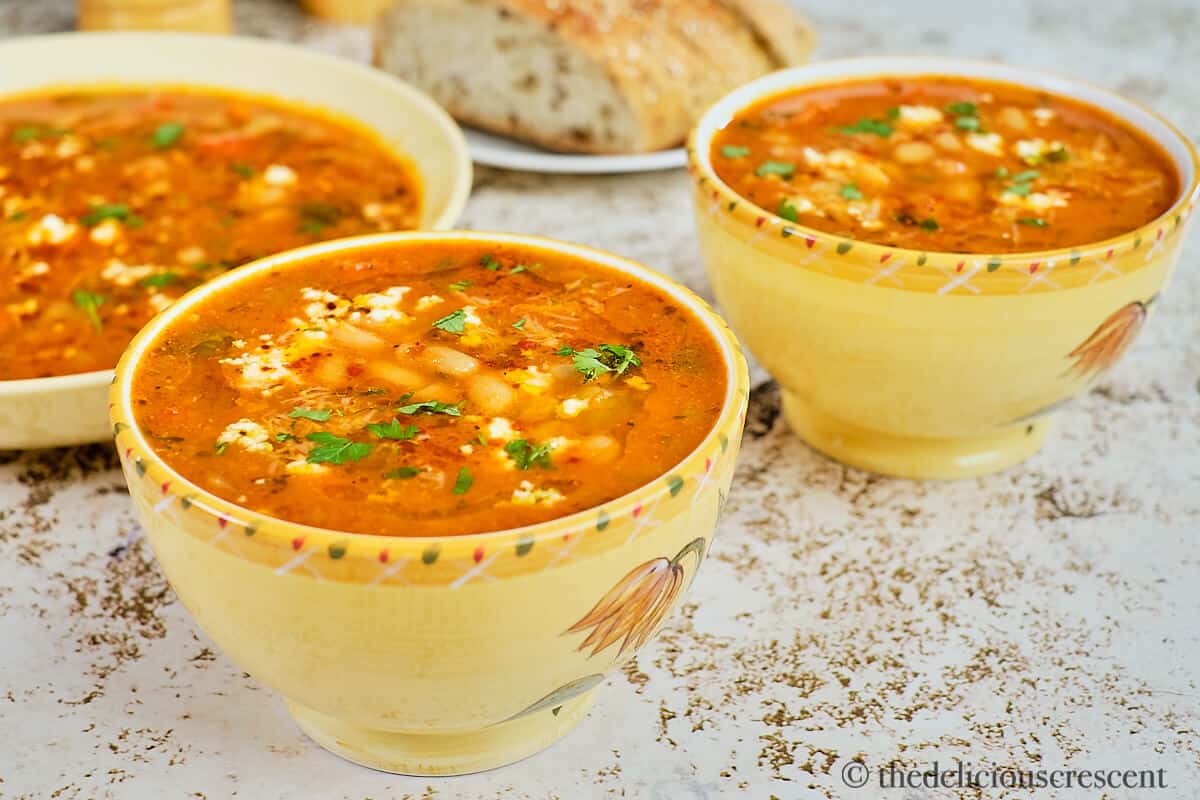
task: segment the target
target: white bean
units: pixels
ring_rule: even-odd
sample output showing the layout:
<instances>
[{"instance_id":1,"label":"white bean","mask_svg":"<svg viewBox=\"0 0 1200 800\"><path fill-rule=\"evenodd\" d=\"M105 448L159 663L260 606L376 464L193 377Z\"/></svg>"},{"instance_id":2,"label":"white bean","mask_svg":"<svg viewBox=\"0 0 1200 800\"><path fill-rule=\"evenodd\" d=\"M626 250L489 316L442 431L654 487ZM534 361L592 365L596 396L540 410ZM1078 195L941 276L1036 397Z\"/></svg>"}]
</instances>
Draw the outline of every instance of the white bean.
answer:
<instances>
[{"instance_id":1,"label":"white bean","mask_svg":"<svg viewBox=\"0 0 1200 800\"><path fill-rule=\"evenodd\" d=\"M443 374L459 377L464 377L474 373L479 369L480 364L475 358L452 348L435 345L426 348L421 356L422 360L435 370Z\"/></svg>"},{"instance_id":2,"label":"white bean","mask_svg":"<svg viewBox=\"0 0 1200 800\"><path fill-rule=\"evenodd\" d=\"M516 398L516 393L509 385L502 380L492 375L486 374L477 374L471 378L468 387L468 397L472 404L485 414L493 416L504 414L512 406Z\"/></svg>"},{"instance_id":3,"label":"white bean","mask_svg":"<svg viewBox=\"0 0 1200 800\"><path fill-rule=\"evenodd\" d=\"M370 375L392 385L408 390L414 390L424 386L427 382L426 377L417 371L395 364L389 361L376 361L369 364L368 371Z\"/></svg>"},{"instance_id":4,"label":"white bean","mask_svg":"<svg viewBox=\"0 0 1200 800\"><path fill-rule=\"evenodd\" d=\"M611 463L620 457L622 448L619 442L612 436L606 434L592 435L584 440L579 444L580 454L587 459L599 463Z\"/></svg>"},{"instance_id":5,"label":"white bean","mask_svg":"<svg viewBox=\"0 0 1200 800\"><path fill-rule=\"evenodd\" d=\"M387 342L375 334L349 324L341 324L333 327L331 337L334 341L346 347L361 351L368 351L381 349L387 346Z\"/></svg>"},{"instance_id":6,"label":"white bean","mask_svg":"<svg viewBox=\"0 0 1200 800\"><path fill-rule=\"evenodd\" d=\"M898 162L908 164L917 164L929 161L935 157L935 149L925 141L912 141L903 143L895 147L893 154Z\"/></svg>"}]
</instances>

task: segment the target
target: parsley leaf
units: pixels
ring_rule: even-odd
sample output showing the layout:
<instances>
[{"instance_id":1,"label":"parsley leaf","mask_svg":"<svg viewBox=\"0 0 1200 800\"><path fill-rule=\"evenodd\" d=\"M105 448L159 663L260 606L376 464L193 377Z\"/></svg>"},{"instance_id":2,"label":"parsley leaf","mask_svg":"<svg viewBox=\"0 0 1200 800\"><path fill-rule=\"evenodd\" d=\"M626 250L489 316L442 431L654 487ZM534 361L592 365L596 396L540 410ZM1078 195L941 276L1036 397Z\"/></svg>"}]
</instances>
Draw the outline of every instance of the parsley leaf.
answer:
<instances>
[{"instance_id":1,"label":"parsley leaf","mask_svg":"<svg viewBox=\"0 0 1200 800\"><path fill-rule=\"evenodd\" d=\"M292 410L288 416L293 419L304 419L316 422L327 422L330 418L332 414L332 410L328 409L312 409L304 407L297 407Z\"/></svg>"},{"instance_id":2,"label":"parsley leaf","mask_svg":"<svg viewBox=\"0 0 1200 800\"><path fill-rule=\"evenodd\" d=\"M283 442L297 438L293 434L286 432L280 432L275 434L275 440L278 442Z\"/></svg>"},{"instance_id":3,"label":"parsley leaf","mask_svg":"<svg viewBox=\"0 0 1200 800\"><path fill-rule=\"evenodd\" d=\"M385 479L394 480L403 480L412 478L421 473L423 469L419 467L407 466L401 466L384 474Z\"/></svg>"},{"instance_id":4,"label":"parsley leaf","mask_svg":"<svg viewBox=\"0 0 1200 800\"><path fill-rule=\"evenodd\" d=\"M958 116L966 116L973 117L978 115L977 107L975 103L966 101L952 103L946 106L945 110L950 114Z\"/></svg>"},{"instance_id":5,"label":"parsley leaf","mask_svg":"<svg viewBox=\"0 0 1200 800\"><path fill-rule=\"evenodd\" d=\"M162 288L174 284L180 280L181 276L175 272L170 271L166 272L153 274L141 279L138 285L149 288Z\"/></svg>"},{"instance_id":6,"label":"parsley leaf","mask_svg":"<svg viewBox=\"0 0 1200 800\"><path fill-rule=\"evenodd\" d=\"M777 216L792 222L798 222L799 218L799 212L791 202L786 198L782 198L776 211Z\"/></svg>"},{"instance_id":7,"label":"parsley leaf","mask_svg":"<svg viewBox=\"0 0 1200 800\"><path fill-rule=\"evenodd\" d=\"M1014 183L1004 189L1004 193L1020 196L1028 196L1032 190L1032 186L1030 183L1024 182L1022 183Z\"/></svg>"},{"instance_id":8,"label":"parsley leaf","mask_svg":"<svg viewBox=\"0 0 1200 800\"><path fill-rule=\"evenodd\" d=\"M459 309L437 320L433 323L433 327L455 335L461 335L465 332L466 313L464 309Z\"/></svg>"},{"instance_id":9,"label":"parsley leaf","mask_svg":"<svg viewBox=\"0 0 1200 800\"><path fill-rule=\"evenodd\" d=\"M526 318L519 318L516 322L512 323L512 327L518 330L522 330L526 323Z\"/></svg>"},{"instance_id":10,"label":"parsley leaf","mask_svg":"<svg viewBox=\"0 0 1200 800\"><path fill-rule=\"evenodd\" d=\"M366 443L359 443L326 431L320 431L309 434L306 438L318 444L308 455L306 459L307 463L324 463L343 464L347 462L357 462L368 456L373 451L373 445Z\"/></svg>"},{"instance_id":11,"label":"parsley leaf","mask_svg":"<svg viewBox=\"0 0 1200 800\"><path fill-rule=\"evenodd\" d=\"M214 448L216 456L220 456L224 454L228 448L230 443L227 441L221 441L216 443Z\"/></svg>"},{"instance_id":12,"label":"parsley leaf","mask_svg":"<svg viewBox=\"0 0 1200 800\"><path fill-rule=\"evenodd\" d=\"M1043 156L1046 161L1054 163L1062 162L1068 160L1070 156L1065 146L1061 146L1053 150Z\"/></svg>"},{"instance_id":13,"label":"parsley leaf","mask_svg":"<svg viewBox=\"0 0 1200 800\"><path fill-rule=\"evenodd\" d=\"M999 166L995 171L995 177L999 179L1006 179L1009 175L1009 170L1003 166Z\"/></svg>"},{"instance_id":14,"label":"parsley leaf","mask_svg":"<svg viewBox=\"0 0 1200 800\"><path fill-rule=\"evenodd\" d=\"M739 146L727 145L720 148L721 155L727 158L736 159L749 155L751 151L749 147Z\"/></svg>"},{"instance_id":15,"label":"parsley leaf","mask_svg":"<svg viewBox=\"0 0 1200 800\"><path fill-rule=\"evenodd\" d=\"M521 470L528 470L534 466L539 466L545 469L550 469L553 465L550 458L551 448L550 444L536 445L526 439L516 439L504 444L504 450L512 460L517 468Z\"/></svg>"},{"instance_id":16,"label":"parsley leaf","mask_svg":"<svg viewBox=\"0 0 1200 800\"><path fill-rule=\"evenodd\" d=\"M40 126L32 125L23 126L15 131L12 136L13 141L23 144L39 138L43 135L43 130Z\"/></svg>"},{"instance_id":17,"label":"parsley leaf","mask_svg":"<svg viewBox=\"0 0 1200 800\"><path fill-rule=\"evenodd\" d=\"M84 312L97 331L102 330L103 324L98 309L107 299L102 295L83 290L77 290L72 293L72 300L75 305Z\"/></svg>"},{"instance_id":18,"label":"parsley leaf","mask_svg":"<svg viewBox=\"0 0 1200 800\"><path fill-rule=\"evenodd\" d=\"M569 347L564 347L556 351L556 355L573 357L575 369L583 375L587 382L604 372L613 372L617 375L621 375L631 367L641 366L642 362L632 349L621 345L601 344L598 350L593 348L576 351Z\"/></svg>"},{"instance_id":19,"label":"parsley leaf","mask_svg":"<svg viewBox=\"0 0 1200 800\"><path fill-rule=\"evenodd\" d=\"M97 204L91 206L90 211L79 219L85 227L91 228L108 219L114 219L123 223L130 227L135 228L139 227L143 224L143 220L132 213L128 205L124 204Z\"/></svg>"},{"instance_id":20,"label":"parsley leaf","mask_svg":"<svg viewBox=\"0 0 1200 800\"><path fill-rule=\"evenodd\" d=\"M467 279L463 279L450 284L448 288L455 291L462 291L474 284L473 282Z\"/></svg>"},{"instance_id":21,"label":"parsley leaf","mask_svg":"<svg viewBox=\"0 0 1200 800\"><path fill-rule=\"evenodd\" d=\"M377 424L368 424L367 428L376 438L405 441L413 439L419 432L418 426L414 424L406 426L400 423L396 418L387 423Z\"/></svg>"},{"instance_id":22,"label":"parsley leaf","mask_svg":"<svg viewBox=\"0 0 1200 800\"><path fill-rule=\"evenodd\" d=\"M972 131L980 131L982 126L979 118L972 116L960 116L955 119L955 126L960 129Z\"/></svg>"},{"instance_id":23,"label":"parsley leaf","mask_svg":"<svg viewBox=\"0 0 1200 800\"><path fill-rule=\"evenodd\" d=\"M512 268L509 272L510 275L518 274L527 270L526 265L518 264Z\"/></svg>"},{"instance_id":24,"label":"parsley leaf","mask_svg":"<svg viewBox=\"0 0 1200 800\"><path fill-rule=\"evenodd\" d=\"M1018 224L1042 228L1047 227L1047 223L1045 219L1038 217L1031 217L1029 218L1020 218L1015 221Z\"/></svg>"},{"instance_id":25,"label":"parsley leaf","mask_svg":"<svg viewBox=\"0 0 1200 800\"><path fill-rule=\"evenodd\" d=\"M474 480L466 466L460 468L453 488L452 493L456 495L461 495L466 493L471 487Z\"/></svg>"},{"instance_id":26,"label":"parsley leaf","mask_svg":"<svg viewBox=\"0 0 1200 800\"><path fill-rule=\"evenodd\" d=\"M923 230L931 232L939 230L939 225L936 219L931 217L925 219L920 222L920 226Z\"/></svg>"},{"instance_id":27,"label":"parsley leaf","mask_svg":"<svg viewBox=\"0 0 1200 800\"><path fill-rule=\"evenodd\" d=\"M893 131L893 127L885 121L863 118L857 122L839 129L841 133L848 134L873 134L885 138L891 135Z\"/></svg>"},{"instance_id":28,"label":"parsley leaf","mask_svg":"<svg viewBox=\"0 0 1200 800\"><path fill-rule=\"evenodd\" d=\"M239 162L235 162L230 165L231 170L241 178L244 179L249 179L253 177L256 171L250 165Z\"/></svg>"},{"instance_id":29,"label":"parsley leaf","mask_svg":"<svg viewBox=\"0 0 1200 800\"><path fill-rule=\"evenodd\" d=\"M181 123L177 122L169 122L162 124L156 128L151 137L151 143L157 149L166 149L171 147L177 143L183 135L186 127Z\"/></svg>"},{"instance_id":30,"label":"parsley leaf","mask_svg":"<svg viewBox=\"0 0 1200 800\"><path fill-rule=\"evenodd\" d=\"M899 107L892 106L885 110L885 118L890 121L894 121L899 119L901 113Z\"/></svg>"},{"instance_id":31,"label":"parsley leaf","mask_svg":"<svg viewBox=\"0 0 1200 800\"><path fill-rule=\"evenodd\" d=\"M329 203L317 202L306 202L299 207L299 221L298 232L314 235L319 235L327 227L334 225L344 216L344 212L339 208Z\"/></svg>"},{"instance_id":32,"label":"parsley leaf","mask_svg":"<svg viewBox=\"0 0 1200 800\"><path fill-rule=\"evenodd\" d=\"M479 263L482 267L490 271L497 271L501 265L493 256L491 253L486 253L480 258Z\"/></svg>"},{"instance_id":33,"label":"parsley leaf","mask_svg":"<svg viewBox=\"0 0 1200 800\"><path fill-rule=\"evenodd\" d=\"M784 179L790 179L793 175L795 171L795 165L790 162L780 162L768 160L757 167L754 174L759 177L764 177L768 175L778 175Z\"/></svg>"},{"instance_id":34,"label":"parsley leaf","mask_svg":"<svg viewBox=\"0 0 1200 800\"><path fill-rule=\"evenodd\" d=\"M841 196L846 199L852 201L861 200L865 197L855 184L851 183L843 186L840 191Z\"/></svg>"},{"instance_id":35,"label":"parsley leaf","mask_svg":"<svg viewBox=\"0 0 1200 800\"><path fill-rule=\"evenodd\" d=\"M1037 170L1027 170L1017 174L1012 177L1012 181L1016 183L1026 183L1034 180L1040 177L1040 172Z\"/></svg>"},{"instance_id":36,"label":"parsley leaf","mask_svg":"<svg viewBox=\"0 0 1200 800\"><path fill-rule=\"evenodd\" d=\"M448 404L435 401L424 401L403 406L396 409L397 413L408 414L414 414L423 413L436 414L440 413L450 416L457 417L461 416L461 410L458 404Z\"/></svg>"}]
</instances>

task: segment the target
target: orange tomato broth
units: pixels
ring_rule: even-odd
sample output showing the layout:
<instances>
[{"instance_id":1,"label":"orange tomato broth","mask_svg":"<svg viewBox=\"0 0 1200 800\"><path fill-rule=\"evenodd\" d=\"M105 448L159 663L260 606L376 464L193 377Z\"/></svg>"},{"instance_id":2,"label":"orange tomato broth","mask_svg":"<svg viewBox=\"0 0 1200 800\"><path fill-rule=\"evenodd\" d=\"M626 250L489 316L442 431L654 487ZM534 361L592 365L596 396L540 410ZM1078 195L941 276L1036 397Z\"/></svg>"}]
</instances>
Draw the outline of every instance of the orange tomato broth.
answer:
<instances>
[{"instance_id":1,"label":"orange tomato broth","mask_svg":"<svg viewBox=\"0 0 1200 800\"><path fill-rule=\"evenodd\" d=\"M324 239L418 226L420 209L419 176L373 132L354 121L268 98L203 89L160 87L87 87L54 89L0 100L0 243L6 263L0 282L0 380L46 377L112 368L126 345L147 320L187 290L224 270L266 255Z\"/></svg>"},{"instance_id":2,"label":"orange tomato broth","mask_svg":"<svg viewBox=\"0 0 1200 800\"><path fill-rule=\"evenodd\" d=\"M806 88L767 98L737 114L714 138L710 157L717 175L737 193L762 208L803 226L870 243L928 251L994 254L1062 248L1102 241L1144 225L1167 211L1180 193L1180 176L1167 154L1150 138L1102 109L1068 98L1017 85L984 80L927 76L852 81Z\"/></svg>"},{"instance_id":3,"label":"orange tomato broth","mask_svg":"<svg viewBox=\"0 0 1200 800\"><path fill-rule=\"evenodd\" d=\"M135 417L152 448L186 479L227 500L276 518L335 530L398 536L449 536L508 529L569 515L619 497L665 474L703 441L720 414L726 390L726 371L719 345L700 320L663 291L605 266L537 247L425 241L369 247L272 269L217 292L164 330L148 347L131 382Z\"/></svg>"}]
</instances>

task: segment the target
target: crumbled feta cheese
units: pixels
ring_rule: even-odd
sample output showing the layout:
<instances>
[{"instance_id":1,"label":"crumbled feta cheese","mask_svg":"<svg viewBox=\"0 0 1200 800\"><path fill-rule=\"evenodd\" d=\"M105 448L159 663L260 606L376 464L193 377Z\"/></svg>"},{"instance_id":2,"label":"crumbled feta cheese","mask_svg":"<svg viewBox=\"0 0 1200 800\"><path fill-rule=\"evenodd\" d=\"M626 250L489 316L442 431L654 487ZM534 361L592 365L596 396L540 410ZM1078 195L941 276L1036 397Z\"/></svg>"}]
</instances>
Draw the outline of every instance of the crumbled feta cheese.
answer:
<instances>
[{"instance_id":1,"label":"crumbled feta cheese","mask_svg":"<svg viewBox=\"0 0 1200 800\"><path fill-rule=\"evenodd\" d=\"M1056 117L1055 113L1053 110L1046 108L1037 108L1032 111L1032 114L1039 125L1046 125Z\"/></svg>"},{"instance_id":2,"label":"crumbled feta cheese","mask_svg":"<svg viewBox=\"0 0 1200 800\"><path fill-rule=\"evenodd\" d=\"M310 463L303 459L297 459L286 463L286 472L299 475L308 475L321 474L327 471L327 465L319 463Z\"/></svg>"},{"instance_id":3,"label":"crumbled feta cheese","mask_svg":"<svg viewBox=\"0 0 1200 800\"><path fill-rule=\"evenodd\" d=\"M474 451L474 446L468 443L460 446L460 452L466 455L471 455Z\"/></svg>"},{"instance_id":4,"label":"crumbled feta cheese","mask_svg":"<svg viewBox=\"0 0 1200 800\"><path fill-rule=\"evenodd\" d=\"M973 132L967 134L966 141L969 147L985 154L995 156L1003 156L1003 138L998 134L994 133L983 133Z\"/></svg>"},{"instance_id":5,"label":"crumbled feta cheese","mask_svg":"<svg viewBox=\"0 0 1200 800\"><path fill-rule=\"evenodd\" d=\"M285 187L295 185L298 179L296 172L286 165L271 164L263 171L263 180L269 185L279 187Z\"/></svg>"},{"instance_id":6,"label":"crumbled feta cheese","mask_svg":"<svg viewBox=\"0 0 1200 800\"><path fill-rule=\"evenodd\" d=\"M45 261L39 261L31 264L20 273L20 278L27 278L36 277L48 274L50 271L50 265Z\"/></svg>"},{"instance_id":7,"label":"crumbled feta cheese","mask_svg":"<svg viewBox=\"0 0 1200 800\"><path fill-rule=\"evenodd\" d=\"M898 111L897 126L910 130L924 130L935 126L941 123L944 117L941 111L934 107L922 105L900 105Z\"/></svg>"},{"instance_id":8,"label":"crumbled feta cheese","mask_svg":"<svg viewBox=\"0 0 1200 800\"><path fill-rule=\"evenodd\" d=\"M161 312L170 306L175 300L159 292L153 292L148 298L148 303L153 307L156 312Z\"/></svg>"},{"instance_id":9,"label":"crumbled feta cheese","mask_svg":"<svg viewBox=\"0 0 1200 800\"><path fill-rule=\"evenodd\" d=\"M512 426L510 421L505 418L498 417L492 419L488 425L486 431L487 437L492 440L508 441L516 438L516 433Z\"/></svg>"},{"instance_id":10,"label":"crumbled feta cheese","mask_svg":"<svg viewBox=\"0 0 1200 800\"><path fill-rule=\"evenodd\" d=\"M416 306L416 310L419 312L424 311L443 302L443 298L435 294L433 295L424 296L418 299Z\"/></svg>"},{"instance_id":11,"label":"crumbled feta cheese","mask_svg":"<svg viewBox=\"0 0 1200 800\"><path fill-rule=\"evenodd\" d=\"M573 397L569 397L559 404L558 412L561 417L572 418L576 417L586 409L590 404L590 399L580 399Z\"/></svg>"},{"instance_id":12,"label":"crumbled feta cheese","mask_svg":"<svg viewBox=\"0 0 1200 800\"><path fill-rule=\"evenodd\" d=\"M262 426L248 419L244 418L227 426L217 439L217 444L227 446L235 444L250 452L272 452L272 447L269 441L269 432Z\"/></svg>"},{"instance_id":13,"label":"crumbled feta cheese","mask_svg":"<svg viewBox=\"0 0 1200 800\"><path fill-rule=\"evenodd\" d=\"M151 265L140 265L134 266L128 265L117 259L111 259L100 274L103 279L121 287L128 287L158 271L156 267Z\"/></svg>"},{"instance_id":14,"label":"crumbled feta cheese","mask_svg":"<svg viewBox=\"0 0 1200 800\"><path fill-rule=\"evenodd\" d=\"M190 265L194 265L204 261L206 254L203 248L196 246L191 246L181 250L177 254L177 259L181 264Z\"/></svg>"},{"instance_id":15,"label":"crumbled feta cheese","mask_svg":"<svg viewBox=\"0 0 1200 800\"><path fill-rule=\"evenodd\" d=\"M309 301L304 310L309 322L318 326L324 326L346 314L351 307L351 302L331 292L309 288L305 288L300 291L302 299Z\"/></svg>"},{"instance_id":16,"label":"crumbled feta cheese","mask_svg":"<svg viewBox=\"0 0 1200 800\"><path fill-rule=\"evenodd\" d=\"M120 223L113 219L106 219L93 227L90 231L89 238L95 243L103 245L110 245L120 237L122 232Z\"/></svg>"},{"instance_id":17,"label":"crumbled feta cheese","mask_svg":"<svg viewBox=\"0 0 1200 800\"><path fill-rule=\"evenodd\" d=\"M1017 156L1027 163L1036 165L1044 155L1064 149L1063 143L1059 141L1047 142L1039 137L1034 139L1020 140L1016 142L1013 149Z\"/></svg>"},{"instance_id":18,"label":"crumbled feta cheese","mask_svg":"<svg viewBox=\"0 0 1200 800\"><path fill-rule=\"evenodd\" d=\"M259 389L267 395L275 385L294 378L294 374L288 369L284 352L277 347L247 352L232 358L221 359L219 363L240 368L240 383L242 388Z\"/></svg>"},{"instance_id":19,"label":"crumbled feta cheese","mask_svg":"<svg viewBox=\"0 0 1200 800\"><path fill-rule=\"evenodd\" d=\"M36 246L46 244L51 244L55 245L65 243L74 237L79 229L75 224L67 222L55 214L47 214L31 226L27 232L26 237L28 244Z\"/></svg>"},{"instance_id":20,"label":"crumbled feta cheese","mask_svg":"<svg viewBox=\"0 0 1200 800\"><path fill-rule=\"evenodd\" d=\"M482 320L475 312L475 308L472 306L466 306L462 309L464 312L464 326L478 326L482 324Z\"/></svg>"},{"instance_id":21,"label":"crumbled feta cheese","mask_svg":"<svg viewBox=\"0 0 1200 800\"><path fill-rule=\"evenodd\" d=\"M60 159L69 159L81 153L83 149L84 143L80 137L71 135L67 135L60 138L55 149L55 155Z\"/></svg>"},{"instance_id":22,"label":"crumbled feta cheese","mask_svg":"<svg viewBox=\"0 0 1200 800\"><path fill-rule=\"evenodd\" d=\"M1047 192L1035 192L1025 195L1018 195L1011 192L1001 192L999 199L1002 204L1039 212L1054 208L1064 207L1068 205L1067 196L1060 192L1052 190Z\"/></svg>"},{"instance_id":23,"label":"crumbled feta cheese","mask_svg":"<svg viewBox=\"0 0 1200 800\"><path fill-rule=\"evenodd\" d=\"M399 304L411 288L398 286L387 289L381 293L372 293L358 296L354 298L353 305L355 309L350 315L350 321L365 321L380 324L390 322L402 322L410 319L407 314L399 310Z\"/></svg>"},{"instance_id":24,"label":"crumbled feta cheese","mask_svg":"<svg viewBox=\"0 0 1200 800\"><path fill-rule=\"evenodd\" d=\"M512 502L518 505L552 505L562 500L564 496L554 488L544 489L536 488L529 480L521 482L518 488L513 491Z\"/></svg>"}]
</instances>

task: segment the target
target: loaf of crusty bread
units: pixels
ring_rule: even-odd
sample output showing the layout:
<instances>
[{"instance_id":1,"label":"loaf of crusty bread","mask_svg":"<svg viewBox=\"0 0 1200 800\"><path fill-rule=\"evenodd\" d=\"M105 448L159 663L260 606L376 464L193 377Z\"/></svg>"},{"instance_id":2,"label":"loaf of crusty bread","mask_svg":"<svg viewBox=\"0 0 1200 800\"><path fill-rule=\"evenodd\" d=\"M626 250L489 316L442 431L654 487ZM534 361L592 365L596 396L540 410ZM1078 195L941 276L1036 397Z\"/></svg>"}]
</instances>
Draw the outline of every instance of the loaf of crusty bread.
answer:
<instances>
[{"instance_id":1,"label":"loaf of crusty bread","mask_svg":"<svg viewBox=\"0 0 1200 800\"><path fill-rule=\"evenodd\" d=\"M727 91L773 69L805 61L812 46L811 29L781 0L397 0L375 20L375 59L377 66L420 87L463 123L563 152L634 154L680 145L698 114Z\"/></svg>"}]
</instances>

